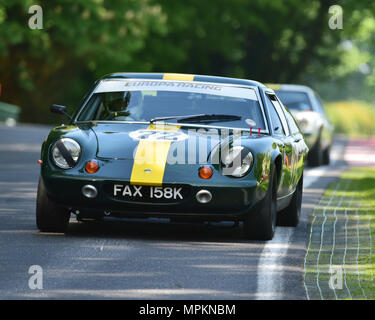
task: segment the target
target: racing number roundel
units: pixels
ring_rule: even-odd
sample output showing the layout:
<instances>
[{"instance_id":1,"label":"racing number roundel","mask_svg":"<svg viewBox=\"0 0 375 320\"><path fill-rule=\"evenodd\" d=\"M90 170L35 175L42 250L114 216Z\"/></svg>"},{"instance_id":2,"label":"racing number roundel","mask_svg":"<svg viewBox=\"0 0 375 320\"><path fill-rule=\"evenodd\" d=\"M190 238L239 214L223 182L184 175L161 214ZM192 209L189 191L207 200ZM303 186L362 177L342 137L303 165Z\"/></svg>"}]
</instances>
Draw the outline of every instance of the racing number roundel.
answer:
<instances>
[{"instance_id":1,"label":"racing number roundel","mask_svg":"<svg viewBox=\"0 0 375 320\"><path fill-rule=\"evenodd\" d=\"M139 130L129 133L129 136L135 140L140 140L159 141L181 141L186 139L187 135L182 132L178 131L158 130Z\"/></svg>"}]
</instances>

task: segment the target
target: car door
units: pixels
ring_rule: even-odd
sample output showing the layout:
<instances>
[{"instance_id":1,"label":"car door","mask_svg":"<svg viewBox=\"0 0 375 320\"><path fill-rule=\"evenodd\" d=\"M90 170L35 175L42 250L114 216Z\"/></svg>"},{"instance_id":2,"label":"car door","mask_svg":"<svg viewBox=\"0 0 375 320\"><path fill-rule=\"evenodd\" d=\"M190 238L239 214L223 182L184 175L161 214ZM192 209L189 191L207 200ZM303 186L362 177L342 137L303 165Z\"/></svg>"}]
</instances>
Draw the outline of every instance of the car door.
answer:
<instances>
[{"instance_id":1,"label":"car door","mask_svg":"<svg viewBox=\"0 0 375 320\"><path fill-rule=\"evenodd\" d=\"M283 110L288 123L290 132L294 142L295 156L296 157L295 164L293 171L293 176L294 174L293 180L294 188L296 187L300 179L303 174L303 170L305 166L305 157L308 150L303 135L300 130L296 122L291 113L279 100L281 107Z\"/></svg>"},{"instance_id":2,"label":"car door","mask_svg":"<svg viewBox=\"0 0 375 320\"><path fill-rule=\"evenodd\" d=\"M278 195L279 198L283 198L289 195L293 190L293 175L295 164L295 150L293 138L290 134L289 127L283 111L279 102L275 94L266 93L266 101L270 114L272 126L274 137L280 141L279 148L282 153L282 169L280 177Z\"/></svg>"}]
</instances>

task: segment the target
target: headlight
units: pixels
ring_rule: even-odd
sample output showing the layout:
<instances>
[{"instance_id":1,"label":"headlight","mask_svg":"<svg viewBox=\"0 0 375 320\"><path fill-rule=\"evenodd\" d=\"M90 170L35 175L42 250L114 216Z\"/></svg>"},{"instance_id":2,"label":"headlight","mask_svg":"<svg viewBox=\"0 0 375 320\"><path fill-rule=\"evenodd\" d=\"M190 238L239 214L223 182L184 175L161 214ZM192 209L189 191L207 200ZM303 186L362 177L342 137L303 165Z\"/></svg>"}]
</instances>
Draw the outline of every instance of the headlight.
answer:
<instances>
[{"instance_id":1,"label":"headlight","mask_svg":"<svg viewBox=\"0 0 375 320\"><path fill-rule=\"evenodd\" d=\"M313 133L317 131L319 127L319 122L320 117L317 113L310 111L308 112L300 112L295 114L295 118L299 125L301 130L304 134L309 134Z\"/></svg>"},{"instance_id":2,"label":"headlight","mask_svg":"<svg viewBox=\"0 0 375 320\"><path fill-rule=\"evenodd\" d=\"M252 166L254 160L253 155L247 148L240 146L235 146L229 150L229 152L223 154L222 159L222 166L223 164L222 171L223 175L227 175L238 178L242 177L249 173Z\"/></svg>"},{"instance_id":3,"label":"headlight","mask_svg":"<svg viewBox=\"0 0 375 320\"><path fill-rule=\"evenodd\" d=\"M80 146L77 142L72 139L68 138L64 138L59 140L53 145L52 150L52 158L55 164L60 168L65 169L69 169L74 167L77 163L80 156L81 150Z\"/></svg>"},{"instance_id":4,"label":"headlight","mask_svg":"<svg viewBox=\"0 0 375 320\"><path fill-rule=\"evenodd\" d=\"M308 131L308 126L309 124L307 119L298 119L297 121L299 125L302 132L304 132Z\"/></svg>"}]
</instances>

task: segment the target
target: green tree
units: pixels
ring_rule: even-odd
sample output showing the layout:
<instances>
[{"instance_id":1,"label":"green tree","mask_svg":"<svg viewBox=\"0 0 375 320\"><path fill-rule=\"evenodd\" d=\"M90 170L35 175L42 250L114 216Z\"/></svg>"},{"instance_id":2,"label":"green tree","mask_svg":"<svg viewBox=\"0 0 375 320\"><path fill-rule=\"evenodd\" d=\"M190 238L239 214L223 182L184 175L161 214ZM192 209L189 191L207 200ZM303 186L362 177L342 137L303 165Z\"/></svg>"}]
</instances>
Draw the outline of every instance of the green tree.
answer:
<instances>
[{"instance_id":1,"label":"green tree","mask_svg":"<svg viewBox=\"0 0 375 320\"><path fill-rule=\"evenodd\" d=\"M310 64L306 73L301 76L302 81L311 83L321 94L327 100L356 100L360 99L375 102L375 75L373 71L375 67L375 3L372 1L364 0L362 1L342 1L344 13L344 26L343 30L339 32L335 31L331 34L340 34L340 43L335 47L331 45L321 49L323 51L331 51L331 57L335 59L335 63L331 63L326 66L321 63L322 60L318 54Z\"/></svg>"},{"instance_id":2,"label":"green tree","mask_svg":"<svg viewBox=\"0 0 375 320\"><path fill-rule=\"evenodd\" d=\"M328 27L328 7L338 2L333 0L312 0L304 3L299 0L275 0L271 1L257 0L248 1L244 0L221 0L209 1L191 0L182 2L171 0L154 0L154 3L160 3L167 18L167 33L153 36L147 43L147 50L142 51L144 60L149 61L155 70L161 70L245 77L267 82L289 82L296 81L306 70L315 57L319 56L324 65L330 63L335 62L334 55L335 47L340 40L339 34L328 36L331 31ZM331 51L321 52L329 44ZM327 63L323 62L328 56Z\"/></svg>"},{"instance_id":3,"label":"green tree","mask_svg":"<svg viewBox=\"0 0 375 320\"><path fill-rule=\"evenodd\" d=\"M41 0L36 3L32 0L0 0L0 81L3 86L3 99L19 105L23 108L22 119L27 121L38 122L44 121L51 116L45 112L51 103L56 102L72 105L76 104L78 99L91 84L93 80L107 73L131 68L137 54L143 48L149 32L162 33L165 18L159 5L151 3L147 0L71 0L59 1ZM28 26L28 20L31 16L28 12L29 6L39 4L43 10L43 30L31 30Z\"/></svg>"},{"instance_id":4,"label":"green tree","mask_svg":"<svg viewBox=\"0 0 375 320\"><path fill-rule=\"evenodd\" d=\"M372 29L364 26L364 14L371 27L375 6L370 0L312 0L308 1L292 0L210 0L206 1L196 0L55 0L0 0L0 81L4 87L2 100L22 106L21 120L33 122L44 122L51 118L46 111L51 103L58 103L74 106L96 78L111 72L131 71L177 72L241 77L266 82L301 82L315 85L330 82L347 84L349 80L356 82L361 79L373 87L374 77L358 74L357 70L360 63L366 63L372 68L375 64L372 58L374 41ZM28 26L28 8L36 3L42 6L44 15L44 30L31 30ZM329 6L340 4L344 10L344 30L331 30L328 26ZM344 44L349 40L355 48L348 51Z\"/></svg>"}]
</instances>

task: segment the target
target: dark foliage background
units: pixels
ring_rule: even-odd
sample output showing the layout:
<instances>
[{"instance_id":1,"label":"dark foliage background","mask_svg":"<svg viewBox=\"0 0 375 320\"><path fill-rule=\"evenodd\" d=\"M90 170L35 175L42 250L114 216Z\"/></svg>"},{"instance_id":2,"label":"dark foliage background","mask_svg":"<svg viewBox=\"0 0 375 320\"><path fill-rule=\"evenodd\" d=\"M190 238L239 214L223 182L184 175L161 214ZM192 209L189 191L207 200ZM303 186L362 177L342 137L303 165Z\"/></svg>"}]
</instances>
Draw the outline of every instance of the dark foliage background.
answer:
<instances>
[{"instance_id":1,"label":"dark foliage background","mask_svg":"<svg viewBox=\"0 0 375 320\"><path fill-rule=\"evenodd\" d=\"M374 1L341 0L313 0L309 1L293 0L230 0L188 0L184 1L168 0L44 0L0 0L0 80L3 90L0 100L21 106L21 122L48 122L51 117L47 110L52 103L64 104L74 109L95 79L107 73L122 71L177 72L240 77L275 83L282 82L305 83L318 89L326 100L359 98L370 101L374 99L375 76L371 74L375 61L373 57L375 38ZM328 26L330 5L340 4L344 11L344 30L331 30ZM31 30L28 26L29 6L39 4L43 9L43 30Z\"/></svg>"}]
</instances>

